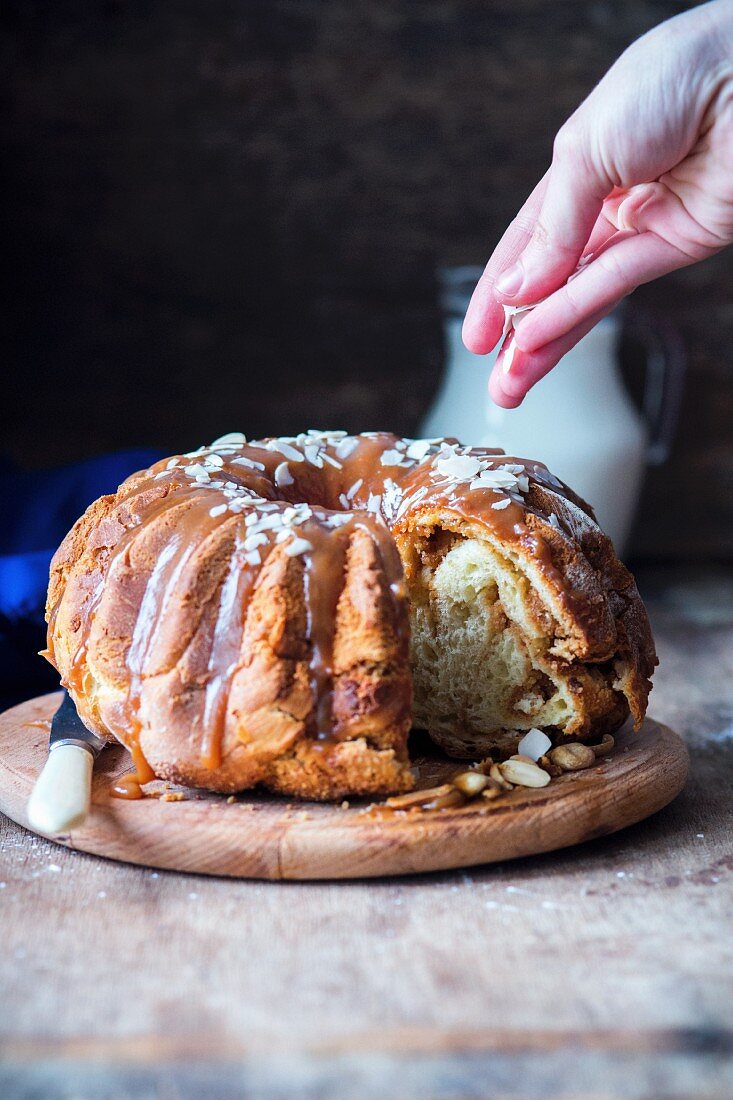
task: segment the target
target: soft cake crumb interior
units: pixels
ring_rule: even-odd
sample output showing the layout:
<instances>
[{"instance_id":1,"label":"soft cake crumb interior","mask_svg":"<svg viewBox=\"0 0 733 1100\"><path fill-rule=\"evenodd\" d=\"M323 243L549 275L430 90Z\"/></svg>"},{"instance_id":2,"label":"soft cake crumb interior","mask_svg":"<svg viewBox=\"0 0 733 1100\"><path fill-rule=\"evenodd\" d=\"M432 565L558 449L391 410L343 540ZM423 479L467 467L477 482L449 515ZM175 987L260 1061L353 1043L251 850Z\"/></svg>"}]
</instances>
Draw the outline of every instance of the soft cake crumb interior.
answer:
<instances>
[{"instance_id":1,"label":"soft cake crumb interior","mask_svg":"<svg viewBox=\"0 0 733 1100\"><path fill-rule=\"evenodd\" d=\"M548 640L539 636L536 619L528 616L526 578L488 544L438 531L420 550L420 564L413 574L410 591L415 724L432 732L444 731L454 736L497 733L540 727L565 726L571 705L562 688L540 664L541 652L547 648Z\"/></svg>"}]
</instances>

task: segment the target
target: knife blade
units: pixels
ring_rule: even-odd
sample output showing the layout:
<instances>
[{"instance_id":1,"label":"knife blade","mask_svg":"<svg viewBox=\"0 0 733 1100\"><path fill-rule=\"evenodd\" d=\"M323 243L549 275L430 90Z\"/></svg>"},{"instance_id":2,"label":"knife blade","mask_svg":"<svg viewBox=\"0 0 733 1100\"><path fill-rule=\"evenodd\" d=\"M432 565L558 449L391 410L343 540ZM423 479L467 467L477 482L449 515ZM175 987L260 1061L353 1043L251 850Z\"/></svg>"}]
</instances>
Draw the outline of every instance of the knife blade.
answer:
<instances>
[{"instance_id":1,"label":"knife blade","mask_svg":"<svg viewBox=\"0 0 733 1100\"><path fill-rule=\"evenodd\" d=\"M27 809L28 820L31 828L46 835L55 836L81 825L89 812L93 763L101 750L107 744L106 740L88 730L79 717L70 695L64 690L64 697L52 719L47 760L35 784L29 799Z\"/></svg>"}]
</instances>

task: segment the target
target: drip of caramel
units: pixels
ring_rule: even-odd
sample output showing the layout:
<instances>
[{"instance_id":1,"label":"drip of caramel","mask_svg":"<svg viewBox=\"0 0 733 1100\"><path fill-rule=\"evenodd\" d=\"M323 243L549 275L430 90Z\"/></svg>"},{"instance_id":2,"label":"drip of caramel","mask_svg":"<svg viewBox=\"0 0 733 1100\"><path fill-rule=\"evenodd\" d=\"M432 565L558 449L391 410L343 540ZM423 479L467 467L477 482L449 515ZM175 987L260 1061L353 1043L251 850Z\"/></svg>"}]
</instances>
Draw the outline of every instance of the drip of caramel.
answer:
<instances>
[{"instance_id":1,"label":"drip of caramel","mask_svg":"<svg viewBox=\"0 0 733 1100\"><path fill-rule=\"evenodd\" d=\"M139 739L141 727L138 720L134 719L124 742L131 755L135 770L115 781L111 789L111 793L114 797L131 800L135 800L144 797L142 786L155 778L155 774L145 758L140 745Z\"/></svg>"},{"instance_id":2,"label":"drip of caramel","mask_svg":"<svg viewBox=\"0 0 733 1100\"><path fill-rule=\"evenodd\" d=\"M242 531L237 530L235 550L232 556L227 576L221 588L217 619L208 664L208 678L205 691L201 759L205 766L213 769L220 765L227 706L231 681L241 649L247 607L255 579L253 571L245 567L241 556L243 540Z\"/></svg>"},{"instance_id":3,"label":"drip of caramel","mask_svg":"<svg viewBox=\"0 0 733 1100\"><path fill-rule=\"evenodd\" d=\"M110 793L112 797L125 800L138 800L144 798L144 794L138 774L134 772L122 776L113 782L110 788Z\"/></svg>"}]
</instances>

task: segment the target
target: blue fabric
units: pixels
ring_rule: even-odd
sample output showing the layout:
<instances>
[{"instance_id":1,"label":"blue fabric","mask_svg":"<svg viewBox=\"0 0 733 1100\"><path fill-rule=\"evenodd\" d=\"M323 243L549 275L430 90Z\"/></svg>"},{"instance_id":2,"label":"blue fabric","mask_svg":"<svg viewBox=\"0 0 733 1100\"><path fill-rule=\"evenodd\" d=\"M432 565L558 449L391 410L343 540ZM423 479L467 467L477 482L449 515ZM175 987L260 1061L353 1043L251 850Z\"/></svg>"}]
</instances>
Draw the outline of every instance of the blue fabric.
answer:
<instances>
[{"instance_id":1,"label":"blue fabric","mask_svg":"<svg viewBox=\"0 0 733 1100\"><path fill-rule=\"evenodd\" d=\"M51 557L67 532L89 504L100 495L114 491L127 476L162 457L162 453L148 450L130 450L50 471L21 471L4 461L0 475L0 670L0 700L4 706L58 685L57 674L36 652L45 646L44 604Z\"/></svg>"}]
</instances>

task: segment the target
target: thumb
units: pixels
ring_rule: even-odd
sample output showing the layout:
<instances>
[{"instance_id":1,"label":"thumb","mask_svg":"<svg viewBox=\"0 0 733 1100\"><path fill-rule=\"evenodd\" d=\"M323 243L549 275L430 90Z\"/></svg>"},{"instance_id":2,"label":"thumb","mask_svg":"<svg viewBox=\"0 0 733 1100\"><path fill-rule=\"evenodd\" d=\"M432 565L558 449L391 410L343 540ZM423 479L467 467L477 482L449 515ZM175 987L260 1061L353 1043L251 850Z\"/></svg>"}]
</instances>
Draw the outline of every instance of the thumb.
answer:
<instances>
[{"instance_id":1,"label":"thumb","mask_svg":"<svg viewBox=\"0 0 733 1100\"><path fill-rule=\"evenodd\" d=\"M582 134L571 120L558 132L546 189L530 238L516 262L496 279L495 291L500 298L519 304L531 303L543 298L563 285L576 268L601 210L604 199L613 187L605 175L594 168Z\"/></svg>"}]
</instances>

